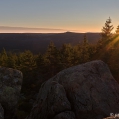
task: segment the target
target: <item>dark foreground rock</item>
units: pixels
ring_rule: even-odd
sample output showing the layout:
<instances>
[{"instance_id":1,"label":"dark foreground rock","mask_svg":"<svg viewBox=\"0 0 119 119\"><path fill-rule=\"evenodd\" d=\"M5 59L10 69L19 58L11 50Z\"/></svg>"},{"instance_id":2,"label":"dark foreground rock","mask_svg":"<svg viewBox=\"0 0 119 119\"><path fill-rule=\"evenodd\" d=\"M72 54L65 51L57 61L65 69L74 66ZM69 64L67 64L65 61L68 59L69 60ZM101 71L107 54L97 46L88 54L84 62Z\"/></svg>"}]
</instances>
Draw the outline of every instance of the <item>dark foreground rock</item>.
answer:
<instances>
[{"instance_id":1,"label":"dark foreground rock","mask_svg":"<svg viewBox=\"0 0 119 119\"><path fill-rule=\"evenodd\" d=\"M115 117L111 117L103 118L104 119L119 119L119 117L117 117L113 116Z\"/></svg>"},{"instance_id":2,"label":"dark foreground rock","mask_svg":"<svg viewBox=\"0 0 119 119\"><path fill-rule=\"evenodd\" d=\"M0 119L4 119L4 111L2 106L1 105L0 103Z\"/></svg>"},{"instance_id":3,"label":"dark foreground rock","mask_svg":"<svg viewBox=\"0 0 119 119\"><path fill-rule=\"evenodd\" d=\"M0 67L0 102L2 106L0 106L0 116L3 115L4 113L4 117L2 118L0 117L0 119L5 119L3 118L8 119L12 119L16 110L17 103L19 98L21 88L22 80L23 77L21 72L17 70L12 69L10 68Z\"/></svg>"},{"instance_id":4,"label":"dark foreground rock","mask_svg":"<svg viewBox=\"0 0 119 119\"><path fill-rule=\"evenodd\" d=\"M111 74L109 69L107 65L104 62L100 61L93 61L87 63L69 68L62 71L57 74L57 75L50 79L41 86L38 97L29 116L28 115L27 119L102 119L106 117L109 117L111 112L116 114L118 110L119 112L119 86Z\"/></svg>"}]
</instances>

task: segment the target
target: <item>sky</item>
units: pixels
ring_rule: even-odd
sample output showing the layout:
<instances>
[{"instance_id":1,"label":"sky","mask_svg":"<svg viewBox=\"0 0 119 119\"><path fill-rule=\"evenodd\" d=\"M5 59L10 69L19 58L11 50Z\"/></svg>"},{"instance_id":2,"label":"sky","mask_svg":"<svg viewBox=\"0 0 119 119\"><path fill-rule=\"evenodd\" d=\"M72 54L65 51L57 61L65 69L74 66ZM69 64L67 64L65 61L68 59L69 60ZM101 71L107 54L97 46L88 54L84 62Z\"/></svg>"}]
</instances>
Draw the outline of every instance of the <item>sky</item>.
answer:
<instances>
[{"instance_id":1,"label":"sky","mask_svg":"<svg viewBox=\"0 0 119 119\"><path fill-rule=\"evenodd\" d=\"M16 33L17 32L24 33L29 32L27 33L35 32L39 32L37 33L44 32L42 33L53 32L63 32L67 31L74 32L101 32L102 27L104 26L105 22L109 17L112 19L112 23L115 29L116 29L117 25L119 25L119 0L1 0L0 3L0 33L8 32L12 32Z\"/></svg>"}]
</instances>

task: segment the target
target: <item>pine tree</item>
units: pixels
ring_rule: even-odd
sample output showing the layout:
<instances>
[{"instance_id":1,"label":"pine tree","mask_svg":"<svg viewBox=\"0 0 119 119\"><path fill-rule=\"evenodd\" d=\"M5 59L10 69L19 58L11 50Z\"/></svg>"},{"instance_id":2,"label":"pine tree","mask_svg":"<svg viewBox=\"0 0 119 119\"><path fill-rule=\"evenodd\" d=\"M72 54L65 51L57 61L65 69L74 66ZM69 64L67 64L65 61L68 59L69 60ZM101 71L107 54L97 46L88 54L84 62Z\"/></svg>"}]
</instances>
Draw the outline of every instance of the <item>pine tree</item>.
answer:
<instances>
[{"instance_id":1,"label":"pine tree","mask_svg":"<svg viewBox=\"0 0 119 119\"><path fill-rule=\"evenodd\" d=\"M119 25L118 25L116 30L116 34L119 34Z\"/></svg>"},{"instance_id":2,"label":"pine tree","mask_svg":"<svg viewBox=\"0 0 119 119\"><path fill-rule=\"evenodd\" d=\"M37 69L41 71L42 69L43 71L44 64L44 60L42 54L39 53L36 58Z\"/></svg>"},{"instance_id":3,"label":"pine tree","mask_svg":"<svg viewBox=\"0 0 119 119\"><path fill-rule=\"evenodd\" d=\"M102 29L102 35L101 33L102 37L98 42L96 48L96 52L99 53L101 49L102 50L103 49L104 51L105 46L109 43L113 35L112 34L112 30L114 29L113 25L110 24L112 23L110 18L109 16L109 19L106 20L105 25Z\"/></svg>"},{"instance_id":4,"label":"pine tree","mask_svg":"<svg viewBox=\"0 0 119 119\"><path fill-rule=\"evenodd\" d=\"M3 47L3 49L0 56L0 65L6 67L7 67L8 56L6 51Z\"/></svg>"},{"instance_id":5,"label":"pine tree","mask_svg":"<svg viewBox=\"0 0 119 119\"><path fill-rule=\"evenodd\" d=\"M56 47L53 42L50 42L50 43L44 56L44 60L47 72L51 73L50 74L50 76L54 76L55 73L56 75L56 71L57 72L60 61L59 51Z\"/></svg>"},{"instance_id":6,"label":"pine tree","mask_svg":"<svg viewBox=\"0 0 119 119\"><path fill-rule=\"evenodd\" d=\"M83 62L87 62L89 59L89 55L90 57L89 52L89 45L86 34L84 34L84 37L81 50L82 50L81 53L82 64Z\"/></svg>"},{"instance_id":7,"label":"pine tree","mask_svg":"<svg viewBox=\"0 0 119 119\"><path fill-rule=\"evenodd\" d=\"M8 57L7 66L11 68L17 68L18 56L17 55L12 53L13 52L9 52L8 55Z\"/></svg>"},{"instance_id":8,"label":"pine tree","mask_svg":"<svg viewBox=\"0 0 119 119\"><path fill-rule=\"evenodd\" d=\"M36 67L36 62L33 54L31 53L33 52L27 51L24 52L19 54L19 64L18 68L22 71L24 72L28 72L34 70Z\"/></svg>"},{"instance_id":9,"label":"pine tree","mask_svg":"<svg viewBox=\"0 0 119 119\"><path fill-rule=\"evenodd\" d=\"M73 60L74 56L73 58L74 54L73 49L71 45L72 44L63 44L60 50L61 58L62 66L63 68L67 68L73 66Z\"/></svg>"},{"instance_id":10,"label":"pine tree","mask_svg":"<svg viewBox=\"0 0 119 119\"><path fill-rule=\"evenodd\" d=\"M112 35L112 33L111 33L114 28L113 25L111 25L112 22L110 16L108 20L107 18L105 25L102 29L102 38L107 39L109 39Z\"/></svg>"}]
</instances>

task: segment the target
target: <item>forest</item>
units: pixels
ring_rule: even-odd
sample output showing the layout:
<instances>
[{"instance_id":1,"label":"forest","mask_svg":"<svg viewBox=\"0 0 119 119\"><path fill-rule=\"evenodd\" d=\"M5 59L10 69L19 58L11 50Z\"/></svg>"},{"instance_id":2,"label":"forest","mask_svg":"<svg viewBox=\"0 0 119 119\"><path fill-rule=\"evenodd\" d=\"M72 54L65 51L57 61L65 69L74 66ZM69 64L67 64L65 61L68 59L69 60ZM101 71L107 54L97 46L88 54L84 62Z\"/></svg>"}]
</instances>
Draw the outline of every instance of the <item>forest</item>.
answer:
<instances>
[{"instance_id":1,"label":"forest","mask_svg":"<svg viewBox=\"0 0 119 119\"><path fill-rule=\"evenodd\" d=\"M115 33L112 33L113 28L115 28L111 24L111 18L107 19L102 30L101 37L98 41L97 44L91 44L88 42L88 38L86 34L84 34L83 38L81 43L79 43L76 45L68 44L64 44L63 43L61 47L56 47L54 43L54 42L51 41L47 48L45 53L41 53L35 54L33 53L29 50L22 52L17 53L10 51L8 53L4 47L0 54L0 66L8 67L12 68L17 69L23 72L23 82L20 99L18 105L17 118L20 119L24 119L29 113L33 103L42 84L44 82L62 70L75 65L80 65L80 64L94 60L101 60L108 64L112 74L118 83L119 81L119 72L118 74L119 68L119 26L117 26Z\"/></svg>"}]
</instances>

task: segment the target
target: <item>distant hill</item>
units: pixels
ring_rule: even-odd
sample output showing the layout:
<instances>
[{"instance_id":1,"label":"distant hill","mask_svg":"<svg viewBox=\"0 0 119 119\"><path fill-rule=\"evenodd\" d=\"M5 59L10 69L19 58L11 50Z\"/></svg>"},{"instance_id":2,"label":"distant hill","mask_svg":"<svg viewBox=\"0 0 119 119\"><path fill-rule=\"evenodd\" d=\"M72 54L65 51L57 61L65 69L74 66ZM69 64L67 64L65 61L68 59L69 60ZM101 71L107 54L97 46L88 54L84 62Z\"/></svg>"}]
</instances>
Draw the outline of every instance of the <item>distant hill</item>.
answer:
<instances>
[{"instance_id":1,"label":"distant hill","mask_svg":"<svg viewBox=\"0 0 119 119\"><path fill-rule=\"evenodd\" d=\"M47 33L41 34L43 33L1 33L0 36L0 49L1 51L4 47L7 51L12 51L17 52L27 50L33 51L31 52L36 53L42 52L41 53L45 52L47 48L49 43L51 42L49 41L53 41L56 46L59 47L63 44L65 43L69 43L73 45L75 45L80 42L82 42L84 34L85 33L78 33L66 32L64 33L51 33L45 34ZM88 41L93 44L97 43L97 41L101 38L100 33L86 33Z\"/></svg>"}]
</instances>

